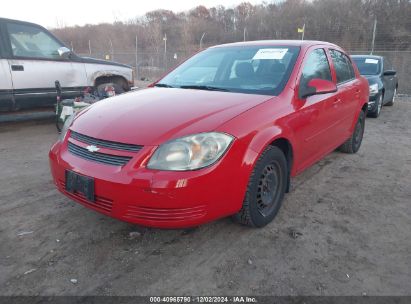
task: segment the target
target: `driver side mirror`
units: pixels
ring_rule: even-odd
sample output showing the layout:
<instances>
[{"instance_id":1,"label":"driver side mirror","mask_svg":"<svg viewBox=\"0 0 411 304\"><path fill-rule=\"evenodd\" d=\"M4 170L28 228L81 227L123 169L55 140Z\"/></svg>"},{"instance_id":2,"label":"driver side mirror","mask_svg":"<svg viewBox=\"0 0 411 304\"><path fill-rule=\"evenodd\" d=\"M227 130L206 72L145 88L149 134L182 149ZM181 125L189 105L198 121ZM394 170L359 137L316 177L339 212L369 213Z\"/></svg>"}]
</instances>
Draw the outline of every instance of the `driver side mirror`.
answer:
<instances>
[{"instance_id":1,"label":"driver side mirror","mask_svg":"<svg viewBox=\"0 0 411 304\"><path fill-rule=\"evenodd\" d=\"M68 59L72 53L72 51L66 47L60 47L57 51L60 57L64 59Z\"/></svg>"},{"instance_id":2,"label":"driver side mirror","mask_svg":"<svg viewBox=\"0 0 411 304\"><path fill-rule=\"evenodd\" d=\"M385 70L383 74L385 76L392 76L396 75L396 70Z\"/></svg>"},{"instance_id":3,"label":"driver side mirror","mask_svg":"<svg viewBox=\"0 0 411 304\"><path fill-rule=\"evenodd\" d=\"M301 91L300 96L301 98L305 98L309 96L320 94L332 93L337 91L337 87L334 82L322 79L317 78L313 78L315 79L312 79L307 83L305 87L301 88L300 93Z\"/></svg>"}]
</instances>

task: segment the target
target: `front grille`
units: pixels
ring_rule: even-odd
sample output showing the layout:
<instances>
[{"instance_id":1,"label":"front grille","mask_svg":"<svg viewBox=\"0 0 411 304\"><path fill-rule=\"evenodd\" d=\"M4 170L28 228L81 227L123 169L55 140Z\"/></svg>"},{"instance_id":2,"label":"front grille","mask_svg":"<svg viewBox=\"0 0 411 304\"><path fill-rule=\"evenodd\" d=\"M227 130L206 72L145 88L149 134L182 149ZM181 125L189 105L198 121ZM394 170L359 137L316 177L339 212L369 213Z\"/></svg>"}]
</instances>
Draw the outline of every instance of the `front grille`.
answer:
<instances>
[{"instance_id":1,"label":"front grille","mask_svg":"<svg viewBox=\"0 0 411 304\"><path fill-rule=\"evenodd\" d=\"M156 221L171 221L192 220L203 217L207 214L205 206L198 206L186 208L156 208L137 206L129 205L126 212L125 217L129 219L140 219Z\"/></svg>"},{"instance_id":2,"label":"front grille","mask_svg":"<svg viewBox=\"0 0 411 304\"><path fill-rule=\"evenodd\" d=\"M125 151L137 152L141 150L142 146L138 145L121 143L110 141L98 139L88 136L72 131L70 137L77 140L87 144L94 145L98 147L102 147L116 150Z\"/></svg>"},{"instance_id":3,"label":"front grille","mask_svg":"<svg viewBox=\"0 0 411 304\"><path fill-rule=\"evenodd\" d=\"M70 142L68 142L68 150L73 154L81 158L109 165L119 166L123 166L133 157L125 156L121 156L102 153L96 152L91 152L84 148L76 145Z\"/></svg>"}]
</instances>

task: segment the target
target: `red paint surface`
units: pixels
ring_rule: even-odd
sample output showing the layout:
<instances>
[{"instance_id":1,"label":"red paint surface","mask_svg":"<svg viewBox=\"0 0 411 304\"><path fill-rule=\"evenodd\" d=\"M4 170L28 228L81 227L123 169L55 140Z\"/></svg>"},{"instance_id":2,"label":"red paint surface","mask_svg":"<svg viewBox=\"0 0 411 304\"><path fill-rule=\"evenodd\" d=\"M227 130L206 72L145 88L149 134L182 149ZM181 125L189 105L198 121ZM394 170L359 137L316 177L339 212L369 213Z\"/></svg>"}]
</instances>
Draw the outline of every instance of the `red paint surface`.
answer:
<instances>
[{"instance_id":1,"label":"red paint surface","mask_svg":"<svg viewBox=\"0 0 411 304\"><path fill-rule=\"evenodd\" d=\"M58 189L71 198L88 207L118 219L147 226L170 228L194 226L236 213L241 207L251 170L262 151L276 139L286 139L292 147L293 157L290 175L294 176L313 164L342 144L352 133L361 108L368 102L368 85L355 68L356 79L337 86L337 92L310 96L303 100L298 97L298 89L302 66L310 50L318 48L343 50L334 45L320 42L270 41L263 45L301 45L301 50L288 82L279 97L225 92L162 88L153 88L121 95L95 104L82 113L73 123L71 130L99 139L145 146L142 150L136 153L101 148L100 152L117 155L125 155L134 157L123 167L111 166L85 160L70 153L67 149L68 140L84 147L88 145L69 138L70 130L63 142L57 142L50 151L50 164L53 177ZM224 132L234 136L235 140L223 158L210 167L194 171L179 172L151 170L146 168L148 160L158 145L172 139L192 134L210 131ZM65 169L95 178L96 203L89 203L80 196L66 193L64 189ZM334 84L336 79L331 59L328 54Z\"/></svg>"}]
</instances>

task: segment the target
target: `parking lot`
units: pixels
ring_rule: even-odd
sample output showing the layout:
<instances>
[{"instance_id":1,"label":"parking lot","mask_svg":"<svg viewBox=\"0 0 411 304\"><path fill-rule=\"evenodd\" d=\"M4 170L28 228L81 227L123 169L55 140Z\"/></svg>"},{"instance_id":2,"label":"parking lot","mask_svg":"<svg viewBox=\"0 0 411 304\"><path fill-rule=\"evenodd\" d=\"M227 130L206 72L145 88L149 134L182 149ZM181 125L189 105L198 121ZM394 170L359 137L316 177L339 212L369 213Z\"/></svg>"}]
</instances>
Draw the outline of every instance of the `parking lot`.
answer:
<instances>
[{"instance_id":1,"label":"parking lot","mask_svg":"<svg viewBox=\"0 0 411 304\"><path fill-rule=\"evenodd\" d=\"M85 208L58 193L51 180L48 164L48 150L58 136L53 122L47 121L1 124L0 129L0 241L0 289L2 295L204 295L230 295L239 294L264 295L408 295L411 278L411 99L402 98L392 107L384 107L379 119L367 119L363 145L358 154L350 155L335 152L293 180L291 192L287 196L275 221L262 229L252 229L236 225L226 218L191 230L169 230L147 229L120 222Z\"/></svg>"}]
</instances>

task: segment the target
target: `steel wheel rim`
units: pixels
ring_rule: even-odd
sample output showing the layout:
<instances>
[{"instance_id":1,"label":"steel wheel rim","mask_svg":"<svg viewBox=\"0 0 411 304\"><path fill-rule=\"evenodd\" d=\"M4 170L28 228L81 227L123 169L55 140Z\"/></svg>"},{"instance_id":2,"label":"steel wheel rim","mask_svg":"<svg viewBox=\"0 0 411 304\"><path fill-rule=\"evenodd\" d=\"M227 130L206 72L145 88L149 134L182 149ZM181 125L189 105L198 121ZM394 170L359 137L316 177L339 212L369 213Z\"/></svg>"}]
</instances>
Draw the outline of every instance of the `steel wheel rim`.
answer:
<instances>
[{"instance_id":1,"label":"steel wheel rim","mask_svg":"<svg viewBox=\"0 0 411 304\"><path fill-rule=\"evenodd\" d=\"M282 182L280 165L276 162L273 162L267 165L266 165L261 174L257 190L257 206L259 213L265 217L269 216L276 207L278 201L278 197L280 193L280 189Z\"/></svg>"},{"instance_id":2,"label":"steel wheel rim","mask_svg":"<svg viewBox=\"0 0 411 304\"><path fill-rule=\"evenodd\" d=\"M362 137L363 124L362 126L363 119L360 119L357 123L357 125L354 132L354 143L356 149L361 141Z\"/></svg>"},{"instance_id":3,"label":"steel wheel rim","mask_svg":"<svg viewBox=\"0 0 411 304\"><path fill-rule=\"evenodd\" d=\"M382 106L382 95L380 95L378 100L377 111L378 115L380 113Z\"/></svg>"}]
</instances>

